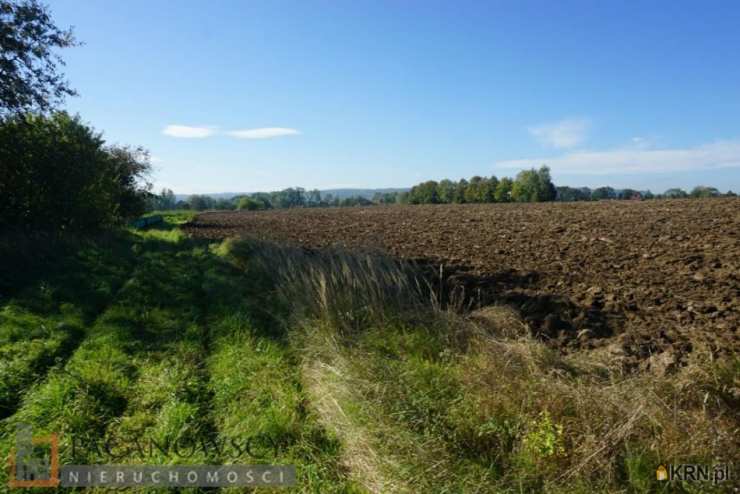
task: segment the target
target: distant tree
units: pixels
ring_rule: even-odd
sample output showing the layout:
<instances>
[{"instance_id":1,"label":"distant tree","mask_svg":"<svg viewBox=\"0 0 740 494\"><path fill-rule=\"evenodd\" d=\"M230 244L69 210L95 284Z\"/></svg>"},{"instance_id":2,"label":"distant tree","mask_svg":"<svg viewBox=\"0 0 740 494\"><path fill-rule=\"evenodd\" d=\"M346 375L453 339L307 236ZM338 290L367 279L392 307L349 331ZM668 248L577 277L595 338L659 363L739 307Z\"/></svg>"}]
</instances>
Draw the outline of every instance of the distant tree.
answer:
<instances>
[{"instance_id":1,"label":"distant tree","mask_svg":"<svg viewBox=\"0 0 740 494\"><path fill-rule=\"evenodd\" d=\"M360 196L352 196L341 199L340 206L341 207L368 206L373 204L373 202L364 197Z\"/></svg>"},{"instance_id":2,"label":"distant tree","mask_svg":"<svg viewBox=\"0 0 740 494\"><path fill-rule=\"evenodd\" d=\"M437 195L440 203L444 203L446 204L455 202L454 201L456 190L456 184L449 179L445 179L440 181L437 187Z\"/></svg>"},{"instance_id":3,"label":"distant tree","mask_svg":"<svg viewBox=\"0 0 740 494\"><path fill-rule=\"evenodd\" d=\"M732 191L733 190L728 190L728 192L724 195L727 197L737 197L737 194Z\"/></svg>"},{"instance_id":4,"label":"distant tree","mask_svg":"<svg viewBox=\"0 0 740 494\"><path fill-rule=\"evenodd\" d=\"M159 194L153 197L152 209L163 210L168 210L175 209L177 201L174 193L171 189L163 188Z\"/></svg>"},{"instance_id":5,"label":"distant tree","mask_svg":"<svg viewBox=\"0 0 740 494\"><path fill-rule=\"evenodd\" d=\"M373 197L372 202L378 204L395 204L397 200L397 194L394 192L376 192Z\"/></svg>"},{"instance_id":6,"label":"distant tree","mask_svg":"<svg viewBox=\"0 0 740 494\"><path fill-rule=\"evenodd\" d=\"M212 208L219 210L232 210L236 208L235 202L231 200L223 198L213 200Z\"/></svg>"},{"instance_id":7,"label":"distant tree","mask_svg":"<svg viewBox=\"0 0 740 494\"><path fill-rule=\"evenodd\" d=\"M700 198L717 197L721 195L719 191L715 187L701 186L697 186L691 191L690 196L694 198Z\"/></svg>"},{"instance_id":8,"label":"distant tree","mask_svg":"<svg viewBox=\"0 0 740 494\"><path fill-rule=\"evenodd\" d=\"M555 186L552 181L549 167L545 166L541 166L537 172L538 178L538 185L539 183L537 201L554 201L556 196L556 191Z\"/></svg>"},{"instance_id":9,"label":"distant tree","mask_svg":"<svg viewBox=\"0 0 740 494\"><path fill-rule=\"evenodd\" d=\"M494 193L494 197L496 202L510 202L513 183L512 179L507 177L503 177L499 181Z\"/></svg>"},{"instance_id":10,"label":"distant tree","mask_svg":"<svg viewBox=\"0 0 740 494\"><path fill-rule=\"evenodd\" d=\"M322 201L321 193L318 189L314 189L306 192L306 204L310 207L315 207L320 205Z\"/></svg>"},{"instance_id":11,"label":"distant tree","mask_svg":"<svg viewBox=\"0 0 740 494\"><path fill-rule=\"evenodd\" d=\"M487 181L486 185L487 185L485 192L485 202L496 202L495 193L499 183L499 179L493 174Z\"/></svg>"},{"instance_id":12,"label":"distant tree","mask_svg":"<svg viewBox=\"0 0 740 494\"><path fill-rule=\"evenodd\" d=\"M688 194L683 190L679 188L672 188L667 190L662 194L666 198L684 198L688 197Z\"/></svg>"},{"instance_id":13,"label":"distant tree","mask_svg":"<svg viewBox=\"0 0 740 494\"><path fill-rule=\"evenodd\" d=\"M533 169L521 171L517 176L512 188L512 199L516 202L534 202L551 201L555 199L556 195L556 189L550 178L550 172L548 167L543 166L538 170Z\"/></svg>"},{"instance_id":14,"label":"distant tree","mask_svg":"<svg viewBox=\"0 0 740 494\"><path fill-rule=\"evenodd\" d=\"M498 184L498 180L495 176L490 179L478 176L473 176L464 192L465 203L487 203L494 202L495 198L495 188Z\"/></svg>"},{"instance_id":15,"label":"distant tree","mask_svg":"<svg viewBox=\"0 0 740 494\"><path fill-rule=\"evenodd\" d=\"M299 187L294 188L288 188L271 194L271 202L274 207L281 208L301 207L306 205L306 198L305 189Z\"/></svg>"},{"instance_id":16,"label":"distant tree","mask_svg":"<svg viewBox=\"0 0 740 494\"><path fill-rule=\"evenodd\" d=\"M214 208L214 201L210 196L194 194L188 197L188 202L191 210L201 211Z\"/></svg>"},{"instance_id":17,"label":"distant tree","mask_svg":"<svg viewBox=\"0 0 740 494\"><path fill-rule=\"evenodd\" d=\"M592 197L591 195L592 200L599 200L616 199L617 195L616 191L611 187L606 186L597 188L592 191Z\"/></svg>"},{"instance_id":18,"label":"distant tree","mask_svg":"<svg viewBox=\"0 0 740 494\"><path fill-rule=\"evenodd\" d=\"M481 197L484 190L483 178L479 176L473 176L470 180L468 185L464 193L464 199L466 203L475 203L482 202Z\"/></svg>"},{"instance_id":19,"label":"distant tree","mask_svg":"<svg viewBox=\"0 0 740 494\"><path fill-rule=\"evenodd\" d=\"M434 204L439 203L438 191L438 185L436 181L428 181L417 185L412 188L409 194L409 201L413 204Z\"/></svg>"},{"instance_id":20,"label":"distant tree","mask_svg":"<svg viewBox=\"0 0 740 494\"><path fill-rule=\"evenodd\" d=\"M641 193L633 189L626 188L619 191L617 198L623 200L628 200L636 198L642 198Z\"/></svg>"},{"instance_id":21,"label":"distant tree","mask_svg":"<svg viewBox=\"0 0 740 494\"><path fill-rule=\"evenodd\" d=\"M255 193L248 196L255 201L260 205L260 209L272 209L273 205L271 201L271 195L268 193Z\"/></svg>"},{"instance_id":22,"label":"distant tree","mask_svg":"<svg viewBox=\"0 0 740 494\"><path fill-rule=\"evenodd\" d=\"M532 202L536 197L536 172L533 170L525 170L518 174L512 186L511 199L515 202Z\"/></svg>"},{"instance_id":23,"label":"distant tree","mask_svg":"<svg viewBox=\"0 0 740 494\"><path fill-rule=\"evenodd\" d=\"M565 186L556 187L556 200L562 202L587 201L591 199L590 189L586 194L582 189Z\"/></svg>"},{"instance_id":24,"label":"distant tree","mask_svg":"<svg viewBox=\"0 0 740 494\"><path fill-rule=\"evenodd\" d=\"M55 50L78 45L71 29L64 30L57 27L51 18L48 8L36 0L0 0L0 116L30 111L39 112L47 112L62 102L64 97L77 94L70 87L59 69L65 63Z\"/></svg>"},{"instance_id":25,"label":"distant tree","mask_svg":"<svg viewBox=\"0 0 740 494\"><path fill-rule=\"evenodd\" d=\"M237 204L237 209L242 210L247 210L252 211L262 209L260 202L250 197L240 197Z\"/></svg>"},{"instance_id":26,"label":"distant tree","mask_svg":"<svg viewBox=\"0 0 740 494\"><path fill-rule=\"evenodd\" d=\"M468 181L466 179L462 179L456 183L455 191L453 197L453 202L459 204L465 203L466 202L465 198L467 189L469 185Z\"/></svg>"}]
</instances>

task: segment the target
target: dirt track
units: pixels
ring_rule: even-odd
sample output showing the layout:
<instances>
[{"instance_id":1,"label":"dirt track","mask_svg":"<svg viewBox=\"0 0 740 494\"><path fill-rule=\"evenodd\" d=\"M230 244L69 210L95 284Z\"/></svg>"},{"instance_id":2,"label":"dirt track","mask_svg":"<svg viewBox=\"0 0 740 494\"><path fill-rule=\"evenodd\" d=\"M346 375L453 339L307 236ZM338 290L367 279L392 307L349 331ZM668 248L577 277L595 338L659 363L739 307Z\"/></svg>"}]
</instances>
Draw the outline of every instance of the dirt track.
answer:
<instances>
[{"instance_id":1,"label":"dirt track","mask_svg":"<svg viewBox=\"0 0 740 494\"><path fill-rule=\"evenodd\" d=\"M740 199L639 201L616 201L592 203L416 206L203 213L185 229L192 235L213 238L241 235L298 243L310 247L336 246L377 248L405 258L428 260L445 266L449 286L465 286L467 296L479 304L504 303L516 307L529 322L534 333L564 350L605 347L630 368L638 365L661 372L680 364L697 345L707 344L716 355L736 354L740 345Z\"/></svg>"}]
</instances>

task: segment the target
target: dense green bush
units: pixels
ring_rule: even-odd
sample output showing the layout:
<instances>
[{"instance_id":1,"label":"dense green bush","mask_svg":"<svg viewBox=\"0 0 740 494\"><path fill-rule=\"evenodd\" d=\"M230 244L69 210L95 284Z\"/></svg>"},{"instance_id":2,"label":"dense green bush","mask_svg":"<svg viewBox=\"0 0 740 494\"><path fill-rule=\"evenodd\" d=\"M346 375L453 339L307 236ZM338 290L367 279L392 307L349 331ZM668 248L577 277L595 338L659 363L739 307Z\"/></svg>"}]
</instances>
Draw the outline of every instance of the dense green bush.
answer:
<instances>
[{"instance_id":1,"label":"dense green bush","mask_svg":"<svg viewBox=\"0 0 740 494\"><path fill-rule=\"evenodd\" d=\"M33 232L87 231L120 224L142 213L146 207L149 186L145 180L150 168L148 155L144 150L106 145L101 135L80 120L65 113L57 113L50 116L27 115L8 117L0 122L0 229Z\"/></svg>"}]
</instances>

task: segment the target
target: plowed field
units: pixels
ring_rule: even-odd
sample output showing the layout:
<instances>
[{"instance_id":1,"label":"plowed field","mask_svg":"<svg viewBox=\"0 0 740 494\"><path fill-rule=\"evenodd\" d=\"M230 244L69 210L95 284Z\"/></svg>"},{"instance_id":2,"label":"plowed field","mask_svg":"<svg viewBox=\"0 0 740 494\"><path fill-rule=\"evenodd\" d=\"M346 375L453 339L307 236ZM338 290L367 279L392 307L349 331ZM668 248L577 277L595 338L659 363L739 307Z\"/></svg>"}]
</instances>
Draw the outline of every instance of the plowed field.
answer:
<instances>
[{"instance_id":1,"label":"plowed field","mask_svg":"<svg viewBox=\"0 0 740 494\"><path fill-rule=\"evenodd\" d=\"M565 351L604 348L631 368L645 368L663 372L684 362L699 346L719 356L736 353L740 347L740 199L657 201L616 201L583 203L400 206L332 209L301 209L254 212L217 212L200 214L185 230L195 236L214 238L247 235L275 241L297 243L312 248L336 245L352 248L379 249L396 256L442 265L448 289L463 290L468 303L483 305L494 303L513 305L528 322L533 333Z\"/></svg>"}]
</instances>

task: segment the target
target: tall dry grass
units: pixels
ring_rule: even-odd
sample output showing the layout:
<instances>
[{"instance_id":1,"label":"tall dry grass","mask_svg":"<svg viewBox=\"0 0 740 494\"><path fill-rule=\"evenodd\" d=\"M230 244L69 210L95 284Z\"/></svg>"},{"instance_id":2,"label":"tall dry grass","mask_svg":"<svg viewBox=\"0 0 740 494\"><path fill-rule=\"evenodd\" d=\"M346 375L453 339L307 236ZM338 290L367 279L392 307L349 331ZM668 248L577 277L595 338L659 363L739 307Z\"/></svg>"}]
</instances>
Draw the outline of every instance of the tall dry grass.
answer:
<instances>
[{"instance_id":1,"label":"tall dry grass","mask_svg":"<svg viewBox=\"0 0 740 494\"><path fill-rule=\"evenodd\" d=\"M430 284L421 277L413 264L396 260L373 252L355 253L341 249L310 250L299 247L285 246L259 240L226 240L223 249L245 268L247 259L252 273L258 273L265 278L265 285L271 286L275 295L288 310L292 320L304 320L308 318L319 318L329 321L340 331L345 333L358 331L370 324L386 323L399 317L417 314L435 304L435 296Z\"/></svg>"}]
</instances>

